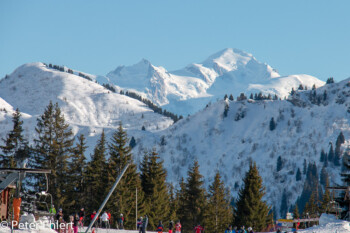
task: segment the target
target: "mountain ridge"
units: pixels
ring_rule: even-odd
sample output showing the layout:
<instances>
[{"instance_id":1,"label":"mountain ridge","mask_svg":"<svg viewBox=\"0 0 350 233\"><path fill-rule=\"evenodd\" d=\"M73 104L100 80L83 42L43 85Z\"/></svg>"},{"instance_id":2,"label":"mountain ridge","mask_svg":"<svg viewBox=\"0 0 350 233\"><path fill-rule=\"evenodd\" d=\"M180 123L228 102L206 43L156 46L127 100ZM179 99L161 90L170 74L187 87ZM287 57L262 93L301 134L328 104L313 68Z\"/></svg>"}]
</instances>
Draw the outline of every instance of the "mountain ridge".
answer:
<instances>
[{"instance_id":1,"label":"mountain ridge","mask_svg":"<svg viewBox=\"0 0 350 233\"><path fill-rule=\"evenodd\" d=\"M210 56L200 63L191 63L182 69L171 71L167 71L164 67L152 65L150 61L146 60L142 60L134 65L128 66L120 66L106 75L110 82L121 89L134 91L146 98L168 110L183 115L192 114L205 107L208 102L214 101L218 98L222 98L226 94L232 94L236 97L242 92L248 95L253 92L276 95L283 98L288 96L291 88L296 88L300 85L311 87L314 83L317 86L325 85L323 81L309 75L293 75L281 76L277 71L267 64L260 62L251 54L238 49L227 48ZM145 61L150 69L141 69L137 65Z\"/></svg>"}]
</instances>

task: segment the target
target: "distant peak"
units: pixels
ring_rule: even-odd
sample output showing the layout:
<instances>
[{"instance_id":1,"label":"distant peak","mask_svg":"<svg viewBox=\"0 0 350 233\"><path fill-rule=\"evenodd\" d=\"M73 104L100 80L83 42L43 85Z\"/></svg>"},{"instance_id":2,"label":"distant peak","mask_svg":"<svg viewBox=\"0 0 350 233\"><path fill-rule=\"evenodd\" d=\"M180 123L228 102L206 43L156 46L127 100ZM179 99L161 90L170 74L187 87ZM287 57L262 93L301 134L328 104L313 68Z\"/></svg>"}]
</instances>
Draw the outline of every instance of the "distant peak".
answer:
<instances>
[{"instance_id":1,"label":"distant peak","mask_svg":"<svg viewBox=\"0 0 350 233\"><path fill-rule=\"evenodd\" d=\"M148 60L144 58L143 58L136 64L140 64L151 65L151 62Z\"/></svg>"}]
</instances>

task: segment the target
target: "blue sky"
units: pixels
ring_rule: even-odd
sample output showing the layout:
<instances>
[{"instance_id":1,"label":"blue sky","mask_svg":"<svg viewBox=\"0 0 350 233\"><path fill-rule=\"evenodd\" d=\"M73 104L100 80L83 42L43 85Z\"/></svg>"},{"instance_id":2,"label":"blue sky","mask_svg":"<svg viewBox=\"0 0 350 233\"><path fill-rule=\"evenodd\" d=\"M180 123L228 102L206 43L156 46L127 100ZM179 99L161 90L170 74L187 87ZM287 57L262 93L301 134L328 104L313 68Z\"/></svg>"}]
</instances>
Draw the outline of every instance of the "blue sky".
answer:
<instances>
[{"instance_id":1,"label":"blue sky","mask_svg":"<svg viewBox=\"0 0 350 233\"><path fill-rule=\"evenodd\" d=\"M282 75L303 73L312 75L324 80L332 75L337 81L350 77L350 13L350 1L315 1L311 0L293 1L249 1L215 1L183 0L169 1L159 0L138 1L130 0L126 1L108 0L99 1L81 0L68 1L40 0L30 1L0 0L0 78L10 73L17 67L24 63L38 61L62 65L94 74L105 74L122 64L131 65L143 58L150 60L153 64L163 66L170 70L179 69L192 62L200 62L213 53L228 47L238 48L253 54L259 61L266 62L279 71Z\"/></svg>"}]
</instances>

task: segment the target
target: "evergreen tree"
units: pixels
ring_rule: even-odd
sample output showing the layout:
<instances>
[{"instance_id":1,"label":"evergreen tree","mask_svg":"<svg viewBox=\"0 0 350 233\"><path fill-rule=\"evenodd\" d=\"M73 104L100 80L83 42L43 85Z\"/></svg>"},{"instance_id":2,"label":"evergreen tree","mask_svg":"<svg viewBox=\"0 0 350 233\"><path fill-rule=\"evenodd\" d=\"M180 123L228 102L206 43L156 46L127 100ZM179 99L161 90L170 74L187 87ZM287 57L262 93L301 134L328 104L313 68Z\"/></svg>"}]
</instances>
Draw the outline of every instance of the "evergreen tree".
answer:
<instances>
[{"instance_id":1,"label":"evergreen tree","mask_svg":"<svg viewBox=\"0 0 350 233\"><path fill-rule=\"evenodd\" d=\"M181 221L187 218L187 214L183 211L183 207L184 209L186 204L187 199L186 192L186 184L183 177L182 177L179 183L179 190L177 190L176 194L176 198L178 206L178 207L176 210L176 215L179 221L180 219Z\"/></svg>"},{"instance_id":2,"label":"evergreen tree","mask_svg":"<svg viewBox=\"0 0 350 233\"><path fill-rule=\"evenodd\" d=\"M314 190L311 195L308 202L306 203L305 208L303 213L304 217L309 218L307 217L314 218L319 217L319 207L318 202L319 202L317 190Z\"/></svg>"},{"instance_id":3,"label":"evergreen tree","mask_svg":"<svg viewBox=\"0 0 350 233\"><path fill-rule=\"evenodd\" d=\"M327 160L326 154L327 155L324 150L323 148L321 151L320 158L320 162L325 162L323 161Z\"/></svg>"},{"instance_id":4,"label":"evergreen tree","mask_svg":"<svg viewBox=\"0 0 350 233\"><path fill-rule=\"evenodd\" d=\"M130 141L129 146L132 150L136 145L136 141L134 137L132 135L132 137Z\"/></svg>"},{"instance_id":5,"label":"evergreen tree","mask_svg":"<svg viewBox=\"0 0 350 233\"><path fill-rule=\"evenodd\" d=\"M277 160L277 167L276 165L277 168L276 169L278 173L283 167L283 162L281 156L279 156Z\"/></svg>"},{"instance_id":6,"label":"evergreen tree","mask_svg":"<svg viewBox=\"0 0 350 233\"><path fill-rule=\"evenodd\" d=\"M306 204L309 200L312 193L316 190L316 194L318 194L320 187L318 182L319 180L316 164L313 164L309 163L308 165L306 177L301 195L298 199L297 203L299 208L301 212L305 212L304 209L305 207L306 209Z\"/></svg>"},{"instance_id":7,"label":"evergreen tree","mask_svg":"<svg viewBox=\"0 0 350 233\"><path fill-rule=\"evenodd\" d=\"M296 204L293 211L293 218L295 219L299 219L300 217L299 209L297 204Z\"/></svg>"},{"instance_id":8,"label":"evergreen tree","mask_svg":"<svg viewBox=\"0 0 350 233\"><path fill-rule=\"evenodd\" d=\"M345 142L345 138L343 134L342 133L341 131L337 138L336 143L336 145L334 153L334 165L336 166L340 166L341 164L340 165L341 151L341 145Z\"/></svg>"},{"instance_id":9,"label":"evergreen tree","mask_svg":"<svg viewBox=\"0 0 350 233\"><path fill-rule=\"evenodd\" d=\"M39 117L37 121L37 126L35 129L37 135L34 141L34 146L35 152L31 160L31 165L35 168L43 168L52 170L49 176L48 183L49 192L53 194L52 195L56 206L65 208L67 204L67 192L69 189L68 179L66 174L69 172L68 165L68 160L71 155L72 146L74 141L73 134L69 126L65 121L64 117L57 103L54 106L51 101L46 108L44 114ZM35 190L46 190L45 182L42 175L38 175L36 181Z\"/></svg>"},{"instance_id":10,"label":"evergreen tree","mask_svg":"<svg viewBox=\"0 0 350 233\"><path fill-rule=\"evenodd\" d=\"M111 187L123 169L128 164L130 164L124 175L118 185L118 192L114 193L107 205L107 209L111 210L111 214L114 216L119 216L123 213L124 218L131 221L125 221L125 227L130 228L134 227L134 223L131 219L136 219L136 209L135 205L136 201L136 188L138 191L138 215L143 213L144 209L143 195L140 178L137 172L137 168L133 160L133 156L130 148L127 143L129 140L126 133L123 128L120 122L118 129L112 136L111 141L108 146L109 150L108 170L107 175L108 180L107 181L108 187Z\"/></svg>"},{"instance_id":11,"label":"evergreen tree","mask_svg":"<svg viewBox=\"0 0 350 233\"><path fill-rule=\"evenodd\" d=\"M334 154L333 145L330 141L329 145L330 143L330 147L328 155L328 161L332 162L333 160L334 162Z\"/></svg>"},{"instance_id":12,"label":"evergreen tree","mask_svg":"<svg viewBox=\"0 0 350 233\"><path fill-rule=\"evenodd\" d=\"M166 182L166 172L163 166L163 161L159 160L159 157L154 148L152 152L146 153L140 167L141 175L141 183L145 198L147 212L149 219L149 224L151 229L156 229L157 226L160 220L166 219L169 215L169 202L170 198L167 187Z\"/></svg>"},{"instance_id":13,"label":"evergreen tree","mask_svg":"<svg viewBox=\"0 0 350 233\"><path fill-rule=\"evenodd\" d=\"M86 161L85 152L87 148L85 136L82 134L78 136L76 145L73 149L73 153L71 157L71 161L69 163L69 173L65 175L67 175L69 180L68 179L69 184L68 197L67 203L69 210L64 210L72 214L75 210L79 209L85 205L85 200L84 202L85 197L84 188L86 184L85 177L85 172L87 164Z\"/></svg>"},{"instance_id":14,"label":"evergreen tree","mask_svg":"<svg viewBox=\"0 0 350 233\"><path fill-rule=\"evenodd\" d=\"M177 219L177 214L176 214L178 210L178 199L174 189L174 186L171 184L170 183L168 187L169 191L169 214L167 218L166 219L172 220Z\"/></svg>"},{"instance_id":15,"label":"evergreen tree","mask_svg":"<svg viewBox=\"0 0 350 233\"><path fill-rule=\"evenodd\" d=\"M325 186L328 178L328 174L324 166L321 170L320 177L320 184L324 186Z\"/></svg>"},{"instance_id":16,"label":"evergreen tree","mask_svg":"<svg viewBox=\"0 0 350 233\"><path fill-rule=\"evenodd\" d=\"M334 79L335 78L331 77L327 79L326 84L330 84L334 83Z\"/></svg>"},{"instance_id":17,"label":"evergreen tree","mask_svg":"<svg viewBox=\"0 0 350 233\"><path fill-rule=\"evenodd\" d=\"M234 99L233 95L231 94L230 93L229 100L231 101L235 100Z\"/></svg>"},{"instance_id":18,"label":"evergreen tree","mask_svg":"<svg viewBox=\"0 0 350 233\"><path fill-rule=\"evenodd\" d=\"M244 186L240 190L238 194L238 200L237 200L234 214L235 220L235 225L240 226L244 225L247 226L252 226L256 231L260 231L266 227L266 225L269 209L268 205L262 199L265 194L265 189L262 185L262 179L259 174L258 170L255 163L251 163L249 169L244 179Z\"/></svg>"},{"instance_id":19,"label":"evergreen tree","mask_svg":"<svg viewBox=\"0 0 350 233\"><path fill-rule=\"evenodd\" d=\"M0 147L0 148L5 155L1 155L0 167L14 168L17 167L17 162L23 161L24 159L29 157L29 149L27 140L24 139L23 132L23 122L21 119L21 113L17 108L12 117L13 126L12 130L11 130L3 141L5 145Z\"/></svg>"},{"instance_id":20,"label":"evergreen tree","mask_svg":"<svg viewBox=\"0 0 350 233\"><path fill-rule=\"evenodd\" d=\"M327 211L327 207L330 201L331 201L331 197L329 189L326 188L329 184L328 177L326 178L325 190L323 194L322 199L322 200L320 208L320 212L323 213L325 213Z\"/></svg>"},{"instance_id":21,"label":"evergreen tree","mask_svg":"<svg viewBox=\"0 0 350 233\"><path fill-rule=\"evenodd\" d=\"M228 99L228 95L226 94L225 93L224 100L227 100Z\"/></svg>"},{"instance_id":22,"label":"evergreen tree","mask_svg":"<svg viewBox=\"0 0 350 233\"><path fill-rule=\"evenodd\" d=\"M300 181L301 179L301 172L299 167L296 173L296 181Z\"/></svg>"},{"instance_id":23,"label":"evergreen tree","mask_svg":"<svg viewBox=\"0 0 350 233\"><path fill-rule=\"evenodd\" d=\"M299 219L300 217L299 209L297 204L296 204L293 211L293 218L295 219ZM294 222L293 227L296 228L296 223L295 224Z\"/></svg>"},{"instance_id":24,"label":"evergreen tree","mask_svg":"<svg viewBox=\"0 0 350 233\"><path fill-rule=\"evenodd\" d=\"M284 189L282 196L280 210L281 217L284 218L285 215L286 217L286 213L288 212L288 197L286 191L286 189Z\"/></svg>"},{"instance_id":25,"label":"evergreen tree","mask_svg":"<svg viewBox=\"0 0 350 233\"><path fill-rule=\"evenodd\" d=\"M273 117L272 117L270 121L269 128L272 132L276 127L276 123Z\"/></svg>"},{"instance_id":26,"label":"evergreen tree","mask_svg":"<svg viewBox=\"0 0 350 233\"><path fill-rule=\"evenodd\" d=\"M86 178L86 187L87 193L86 198L87 198L86 202L88 207L90 211L97 210L102 202L105 196L106 191L108 187L106 187L107 181L107 164L106 160L107 152L107 144L104 129L101 134L100 138L97 143L91 156L91 160L88 165L85 176Z\"/></svg>"},{"instance_id":27,"label":"evergreen tree","mask_svg":"<svg viewBox=\"0 0 350 233\"><path fill-rule=\"evenodd\" d=\"M209 186L208 215L206 227L206 231L215 233L224 232L227 227L231 221L232 217L232 210L230 204L230 196L229 191L225 188L224 184L221 180L221 175L217 172L214 178L213 183Z\"/></svg>"},{"instance_id":28,"label":"evergreen tree","mask_svg":"<svg viewBox=\"0 0 350 233\"><path fill-rule=\"evenodd\" d=\"M179 215L184 231L188 231L192 230L197 223L201 223L205 220L206 200L205 196L206 194L204 187L203 176L199 172L199 165L196 160L193 165L189 170L187 180L185 184L184 190L183 196L182 196L179 204L179 208L184 214Z\"/></svg>"}]
</instances>

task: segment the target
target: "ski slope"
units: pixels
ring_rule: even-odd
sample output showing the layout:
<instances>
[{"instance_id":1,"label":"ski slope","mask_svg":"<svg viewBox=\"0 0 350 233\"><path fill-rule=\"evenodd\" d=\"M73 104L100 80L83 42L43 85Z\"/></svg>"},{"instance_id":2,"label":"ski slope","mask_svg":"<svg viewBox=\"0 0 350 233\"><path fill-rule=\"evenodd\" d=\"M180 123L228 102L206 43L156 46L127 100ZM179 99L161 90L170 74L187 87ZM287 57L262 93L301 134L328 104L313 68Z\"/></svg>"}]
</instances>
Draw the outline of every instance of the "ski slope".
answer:
<instances>
[{"instance_id":1,"label":"ski slope","mask_svg":"<svg viewBox=\"0 0 350 233\"><path fill-rule=\"evenodd\" d=\"M153 137L137 138L143 144L138 144L134 149L136 161L141 162L141 151L148 149L156 143L156 149L163 160L168 173L168 178L176 187L182 177L187 177L188 169L196 159L200 165L199 169L204 178L207 187L212 182L216 172L220 172L226 186L231 190L231 194L236 198L239 189L243 183L242 179L247 171L251 160L256 162L266 190L265 198L269 204L276 208L277 215L279 215L282 195L285 189L287 193L288 206L293 206L302 191L306 175L302 175L301 181L296 181L296 173L298 168L303 172L303 163L316 163L319 174L324 164L320 162L320 153L323 148L328 153L330 141L334 145L339 133L343 131L346 141L342 146L342 152L350 145L350 115L349 111L350 103L350 88L349 79L338 83L326 85L317 89L317 95L323 98L324 91L328 92L327 99L318 105L310 102L309 97L311 90L298 92L288 100L260 100L228 101L220 100L197 113L178 122L167 129L153 134ZM341 167L330 164L327 168L331 184L342 184L340 177ZM278 125L272 132L268 127L272 116ZM277 160L280 155L283 161L283 169L277 173ZM223 117L225 105L229 106L227 117Z\"/></svg>"},{"instance_id":2,"label":"ski slope","mask_svg":"<svg viewBox=\"0 0 350 233\"><path fill-rule=\"evenodd\" d=\"M0 80L0 130L0 138L4 138L6 134L12 127L11 121L13 112L17 107L22 113L24 124L24 134L30 141L33 137L37 117L44 113L44 110L51 100L54 103L58 103L64 115L67 122L72 128L74 135L82 133L87 137L90 152L91 151L104 128L108 137L118 126L119 122L122 122L125 129L141 133L142 125L149 132L160 130L167 128L174 122L171 119L155 113L143 103L127 96L113 93L103 87L97 83L88 80L76 75L48 68L42 63L30 63L21 66L5 79Z\"/></svg>"}]
</instances>

